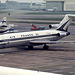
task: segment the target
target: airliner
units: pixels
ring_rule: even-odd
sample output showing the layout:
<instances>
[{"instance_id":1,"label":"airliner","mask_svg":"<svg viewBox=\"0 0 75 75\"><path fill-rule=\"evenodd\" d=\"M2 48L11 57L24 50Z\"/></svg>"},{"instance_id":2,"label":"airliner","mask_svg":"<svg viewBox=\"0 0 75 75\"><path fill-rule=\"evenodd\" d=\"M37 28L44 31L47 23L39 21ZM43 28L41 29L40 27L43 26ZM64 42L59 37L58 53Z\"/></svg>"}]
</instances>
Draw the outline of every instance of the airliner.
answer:
<instances>
[{"instance_id":1,"label":"airliner","mask_svg":"<svg viewBox=\"0 0 75 75\"><path fill-rule=\"evenodd\" d=\"M52 12L53 12L57 9L47 9L47 11Z\"/></svg>"},{"instance_id":2,"label":"airliner","mask_svg":"<svg viewBox=\"0 0 75 75\"><path fill-rule=\"evenodd\" d=\"M13 29L14 25L12 24L7 25L6 22L7 22L7 18L5 16L0 23L0 33L3 33L7 31L11 31Z\"/></svg>"},{"instance_id":3,"label":"airliner","mask_svg":"<svg viewBox=\"0 0 75 75\"><path fill-rule=\"evenodd\" d=\"M28 46L28 48L33 49L34 46L39 45L43 45L43 49L49 49L49 45L48 47L47 44L51 44L64 43L75 43L75 41L57 41L60 39L66 36L70 35L70 32L68 32L68 27L70 24L72 20L75 16L75 15L71 14L66 14L64 18L60 23L58 27L55 29L44 30L32 31L25 32L11 33L4 34L0 35L0 48L17 47L16 46L20 47L18 46Z\"/></svg>"}]
</instances>

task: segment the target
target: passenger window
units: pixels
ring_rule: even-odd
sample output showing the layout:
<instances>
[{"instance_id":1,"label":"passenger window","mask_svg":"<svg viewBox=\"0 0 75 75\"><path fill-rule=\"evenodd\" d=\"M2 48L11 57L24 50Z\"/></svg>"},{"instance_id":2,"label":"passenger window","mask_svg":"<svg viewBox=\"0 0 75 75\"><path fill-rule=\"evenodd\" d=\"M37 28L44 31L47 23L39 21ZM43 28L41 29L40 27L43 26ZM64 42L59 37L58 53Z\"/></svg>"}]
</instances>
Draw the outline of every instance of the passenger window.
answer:
<instances>
[{"instance_id":1,"label":"passenger window","mask_svg":"<svg viewBox=\"0 0 75 75\"><path fill-rule=\"evenodd\" d=\"M10 36L11 39L15 38L15 36Z\"/></svg>"}]
</instances>

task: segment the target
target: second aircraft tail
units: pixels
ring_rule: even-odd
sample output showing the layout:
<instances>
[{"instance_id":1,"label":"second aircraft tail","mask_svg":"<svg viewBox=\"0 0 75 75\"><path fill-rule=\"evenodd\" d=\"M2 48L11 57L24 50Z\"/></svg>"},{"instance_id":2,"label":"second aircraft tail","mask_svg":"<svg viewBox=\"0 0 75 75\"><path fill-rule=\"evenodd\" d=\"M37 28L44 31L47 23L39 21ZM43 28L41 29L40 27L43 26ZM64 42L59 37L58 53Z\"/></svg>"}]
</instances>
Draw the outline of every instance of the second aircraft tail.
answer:
<instances>
[{"instance_id":1,"label":"second aircraft tail","mask_svg":"<svg viewBox=\"0 0 75 75\"><path fill-rule=\"evenodd\" d=\"M1 21L1 25L6 25L7 19L5 16Z\"/></svg>"}]
</instances>

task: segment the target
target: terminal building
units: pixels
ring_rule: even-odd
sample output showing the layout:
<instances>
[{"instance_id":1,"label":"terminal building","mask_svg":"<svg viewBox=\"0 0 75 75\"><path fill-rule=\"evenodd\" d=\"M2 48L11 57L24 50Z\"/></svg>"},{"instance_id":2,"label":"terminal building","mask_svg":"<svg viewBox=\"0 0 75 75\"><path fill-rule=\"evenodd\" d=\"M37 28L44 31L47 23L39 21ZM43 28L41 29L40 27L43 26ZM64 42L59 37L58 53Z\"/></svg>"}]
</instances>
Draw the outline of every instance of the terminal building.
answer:
<instances>
[{"instance_id":1,"label":"terminal building","mask_svg":"<svg viewBox=\"0 0 75 75\"><path fill-rule=\"evenodd\" d=\"M5 3L1 3L1 0L0 3L0 9L6 9L6 4Z\"/></svg>"},{"instance_id":2,"label":"terminal building","mask_svg":"<svg viewBox=\"0 0 75 75\"><path fill-rule=\"evenodd\" d=\"M31 9L40 10L46 9L46 3L31 3L30 7Z\"/></svg>"},{"instance_id":3,"label":"terminal building","mask_svg":"<svg viewBox=\"0 0 75 75\"><path fill-rule=\"evenodd\" d=\"M30 9L30 3L24 3L20 2L20 3L16 1L9 1L7 0L5 4L6 4L6 8L9 9Z\"/></svg>"},{"instance_id":4,"label":"terminal building","mask_svg":"<svg viewBox=\"0 0 75 75\"><path fill-rule=\"evenodd\" d=\"M75 0L43 0L46 1L46 9L56 9L56 11L75 11Z\"/></svg>"}]
</instances>

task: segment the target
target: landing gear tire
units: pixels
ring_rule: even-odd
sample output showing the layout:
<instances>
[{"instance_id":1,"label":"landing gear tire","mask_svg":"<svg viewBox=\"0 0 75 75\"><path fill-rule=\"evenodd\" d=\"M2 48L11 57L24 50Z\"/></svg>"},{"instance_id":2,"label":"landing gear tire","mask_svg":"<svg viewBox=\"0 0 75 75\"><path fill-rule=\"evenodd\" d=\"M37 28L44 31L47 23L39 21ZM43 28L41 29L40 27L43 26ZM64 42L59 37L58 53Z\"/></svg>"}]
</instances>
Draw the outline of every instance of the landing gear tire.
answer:
<instances>
[{"instance_id":1,"label":"landing gear tire","mask_svg":"<svg viewBox=\"0 0 75 75\"><path fill-rule=\"evenodd\" d=\"M28 46L29 49L33 49L33 46Z\"/></svg>"},{"instance_id":2,"label":"landing gear tire","mask_svg":"<svg viewBox=\"0 0 75 75\"><path fill-rule=\"evenodd\" d=\"M48 50L49 48L49 46L45 45L44 44L43 49Z\"/></svg>"}]
</instances>

